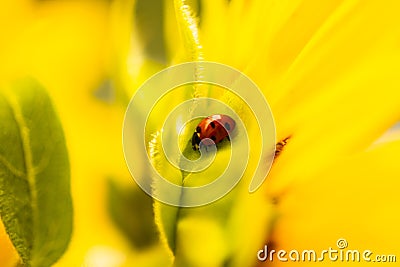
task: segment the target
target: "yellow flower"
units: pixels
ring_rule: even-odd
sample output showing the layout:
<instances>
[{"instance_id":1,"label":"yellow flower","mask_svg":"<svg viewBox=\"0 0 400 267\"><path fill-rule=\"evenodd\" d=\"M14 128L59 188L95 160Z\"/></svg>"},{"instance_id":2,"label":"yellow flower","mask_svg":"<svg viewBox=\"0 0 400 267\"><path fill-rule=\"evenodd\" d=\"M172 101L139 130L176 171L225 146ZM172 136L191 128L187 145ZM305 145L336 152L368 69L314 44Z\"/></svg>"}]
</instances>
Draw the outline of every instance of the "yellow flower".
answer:
<instances>
[{"instance_id":1,"label":"yellow flower","mask_svg":"<svg viewBox=\"0 0 400 267\"><path fill-rule=\"evenodd\" d=\"M376 255L395 254L400 242L398 227L400 219L396 212L400 201L398 193L400 170L396 159L400 149L397 131L388 142L373 143L399 119L400 95L398 73L400 58L400 3L355 0L329 1L301 0L295 1L243 0L164 1L164 32L167 63L146 57L137 20L133 20L135 0L95 1L48 1L12 0L3 2L0 11L0 32L6 41L0 43L0 80L8 80L23 75L33 76L46 86L60 115L65 132L71 163L72 194L74 203L74 232L68 251L55 266L170 266L172 261L175 266L270 266L294 263L277 260L260 262L256 254L267 245L270 250L310 250L321 251L330 247L337 248L337 239L345 238L349 249L370 250ZM268 101L275 117L277 141L290 137L260 189L249 195L247 182L251 179L251 172L246 173L241 184L223 199L201 208L175 208L155 202L154 211L162 244L157 240L146 248L131 246L131 240L109 215L109 178L122 188L135 189L135 195L145 195L133 184L124 162L121 145L121 129L127 100L148 77L167 65L194 60L210 60L230 65L242 71L257 83ZM182 173L167 166L165 157L157 155L160 143L161 118L154 118L149 122L147 139L152 145L152 161L159 171L177 183L182 183ZM240 109L240 101L231 94L198 86L196 93L213 97L230 104L244 116L248 126L255 126L248 109ZM17 260L17 255L1 226L0 233L1 261L4 266L12 266ZM98 86L113 76L115 101L105 102L96 97ZM165 115L175 104L192 97L191 91L167 98L155 111ZM219 151L216 165L207 171L208 178L221 171L221 163L227 160L227 151ZM253 156L257 154L258 132L252 127L249 133ZM189 184L204 183L203 174L197 174L184 181ZM144 216L135 220L145 228ZM254 169L257 162L250 160L248 169ZM335 265L348 265L352 263L336 261ZM308 261L294 264L308 266ZM150 210L149 204L138 201ZM138 210L136 205L126 206ZM191 135L189 130L182 135Z\"/></svg>"},{"instance_id":2,"label":"yellow flower","mask_svg":"<svg viewBox=\"0 0 400 267\"><path fill-rule=\"evenodd\" d=\"M349 248L391 254L400 245L398 226L400 218L395 211L400 201L397 193L399 169L395 159L400 147L397 143L386 143L380 146L370 146L399 119L400 90L397 75L399 58L400 22L397 15L400 10L400 4L394 2L382 4L370 1L253 1L202 1L198 24L183 1L175 1L175 8L184 46L177 44L176 38L167 38L168 47L178 48L170 54L174 62L190 60L211 60L231 65L243 71L259 85L271 106L276 122L278 141L290 137L261 189L251 196L246 192L239 193L229 205L214 203L207 207L191 210L181 209L171 216L175 212L156 207L161 231L172 249L176 266L221 266L229 262L230 266L253 266L257 264L257 251L267 245L275 249L314 249L318 251L336 246L338 238L345 238L349 243ZM222 212L228 219L221 220L215 212ZM168 32L173 32L174 23L168 22ZM265 265L283 264L276 260ZM164 161L164 158L156 158L155 162ZM174 176L170 170L164 169L166 173ZM170 228L176 229L171 237Z\"/></svg>"}]
</instances>

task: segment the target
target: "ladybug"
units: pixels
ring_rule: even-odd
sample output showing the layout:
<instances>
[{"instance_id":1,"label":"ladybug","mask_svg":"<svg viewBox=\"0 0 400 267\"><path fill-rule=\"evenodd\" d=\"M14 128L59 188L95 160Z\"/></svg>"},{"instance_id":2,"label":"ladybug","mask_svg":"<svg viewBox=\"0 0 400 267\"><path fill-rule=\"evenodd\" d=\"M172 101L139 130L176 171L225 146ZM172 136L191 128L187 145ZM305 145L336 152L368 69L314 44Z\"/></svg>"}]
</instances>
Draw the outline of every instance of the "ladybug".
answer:
<instances>
[{"instance_id":1,"label":"ladybug","mask_svg":"<svg viewBox=\"0 0 400 267\"><path fill-rule=\"evenodd\" d=\"M234 120L230 116L226 115L216 114L218 115L213 115L205 118L200 122L196 128L192 138L192 146L194 151L199 150L200 143L203 139L208 138L214 141L215 145L219 143L225 138L229 139L229 135L234 129L236 124ZM210 146L214 143L208 140L205 140L201 143L206 146Z\"/></svg>"}]
</instances>

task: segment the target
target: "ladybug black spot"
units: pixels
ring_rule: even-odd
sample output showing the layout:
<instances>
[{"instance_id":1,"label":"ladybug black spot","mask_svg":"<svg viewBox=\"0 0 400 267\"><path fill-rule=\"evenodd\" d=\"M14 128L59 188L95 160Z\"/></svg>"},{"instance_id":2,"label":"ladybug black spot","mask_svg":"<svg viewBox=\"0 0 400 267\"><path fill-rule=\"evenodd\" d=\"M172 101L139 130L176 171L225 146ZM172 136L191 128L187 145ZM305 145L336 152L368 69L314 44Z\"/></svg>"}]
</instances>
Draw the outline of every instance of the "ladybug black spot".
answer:
<instances>
[{"instance_id":1,"label":"ladybug black spot","mask_svg":"<svg viewBox=\"0 0 400 267\"><path fill-rule=\"evenodd\" d=\"M212 122L210 122L211 127L214 129L215 128L215 124L213 120Z\"/></svg>"},{"instance_id":2,"label":"ladybug black spot","mask_svg":"<svg viewBox=\"0 0 400 267\"><path fill-rule=\"evenodd\" d=\"M230 127L229 123L225 123L224 125L225 125L226 130L230 131Z\"/></svg>"},{"instance_id":3,"label":"ladybug black spot","mask_svg":"<svg viewBox=\"0 0 400 267\"><path fill-rule=\"evenodd\" d=\"M201 127L199 126L196 127L196 132L199 133L201 133Z\"/></svg>"},{"instance_id":4,"label":"ladybug black spot","mask_svg":"<svg viewBox=\"0 0 400 267\"><path fill-rule=\"evenodd\" d=\"M215 142L216 141L216 137L215 136L211 136L211 139Z\"/></svg>"}]
</instances>

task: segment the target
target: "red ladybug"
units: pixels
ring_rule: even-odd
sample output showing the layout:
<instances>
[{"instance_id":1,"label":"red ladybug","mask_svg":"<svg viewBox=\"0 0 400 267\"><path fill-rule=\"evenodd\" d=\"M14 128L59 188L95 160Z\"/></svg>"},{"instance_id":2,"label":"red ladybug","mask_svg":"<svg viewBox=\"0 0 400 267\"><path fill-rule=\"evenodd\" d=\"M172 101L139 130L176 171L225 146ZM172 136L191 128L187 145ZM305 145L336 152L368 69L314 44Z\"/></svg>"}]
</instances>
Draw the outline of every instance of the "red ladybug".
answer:
<instances>
[{"instance_id":1,"label":"red ladybug","mask_svg":"<svg viewBox=\"0 0 400 267\"><path fill-rule=\"evenodd\" d=\"M213 115L205 118L198 124L192 138L192 146L194 150L199 150L199 146L202 139L208 138L214 141L215 145L219 143L225 138L229 138L229 134L234 130L236 122L232 118L227 115L223 115L217 114L218 115ZM204 140L202 143L203 145L208 146L212 145L211 141Z\"/></svg>"}]
</instances>

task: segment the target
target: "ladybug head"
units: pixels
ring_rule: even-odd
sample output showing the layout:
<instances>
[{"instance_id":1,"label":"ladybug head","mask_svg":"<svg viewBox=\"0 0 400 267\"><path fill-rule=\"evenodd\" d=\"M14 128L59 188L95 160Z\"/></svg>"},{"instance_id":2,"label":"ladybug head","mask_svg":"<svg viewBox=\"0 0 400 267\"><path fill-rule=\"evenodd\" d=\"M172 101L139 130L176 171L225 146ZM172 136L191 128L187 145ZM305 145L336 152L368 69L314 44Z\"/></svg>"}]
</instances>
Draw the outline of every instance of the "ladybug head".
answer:
<instances>
[{"instance_id":1,"label":"ladybug head","mask_svg":"<svg viewBox=\"0 0 400 267\"><path fill-rule=\"evenodd\" d=\"M192 137L192 144L193 150L197 150L199 149L199 145L201 140L199 136L199 133L198 132L194 132L194 133Z\"/></svg>"}]
</instances>

